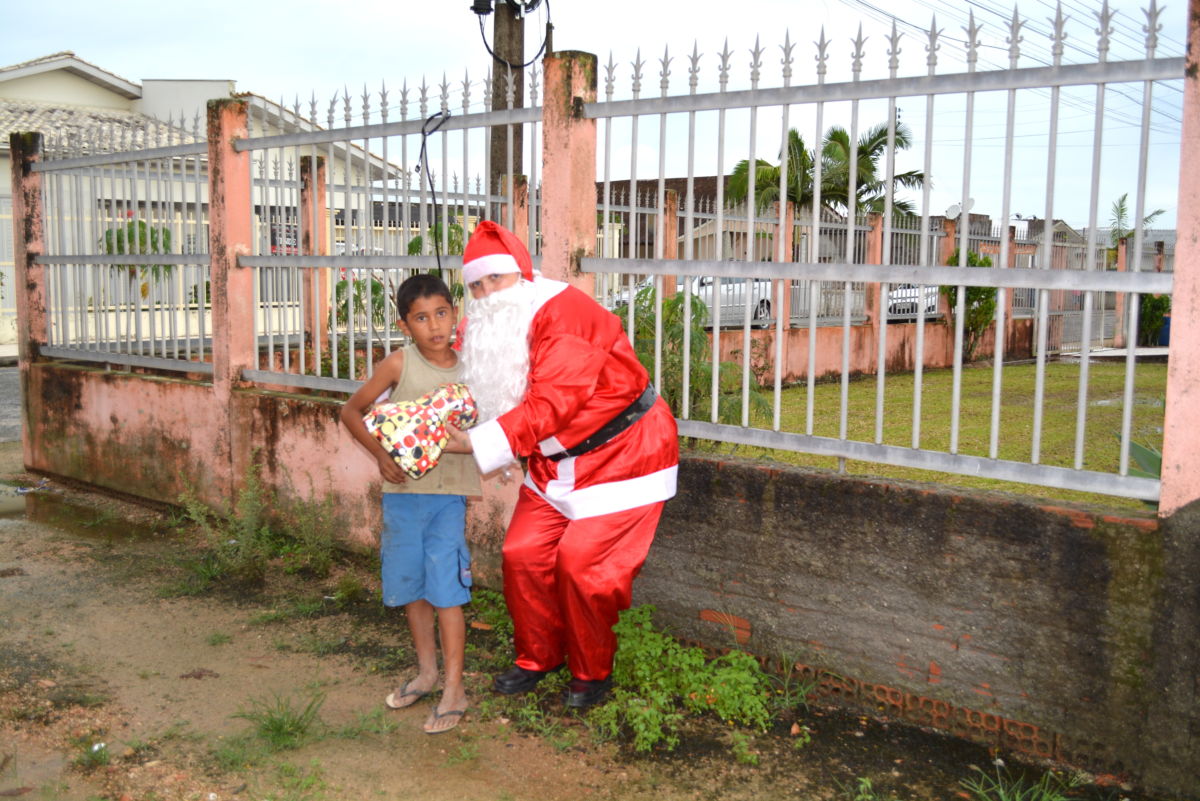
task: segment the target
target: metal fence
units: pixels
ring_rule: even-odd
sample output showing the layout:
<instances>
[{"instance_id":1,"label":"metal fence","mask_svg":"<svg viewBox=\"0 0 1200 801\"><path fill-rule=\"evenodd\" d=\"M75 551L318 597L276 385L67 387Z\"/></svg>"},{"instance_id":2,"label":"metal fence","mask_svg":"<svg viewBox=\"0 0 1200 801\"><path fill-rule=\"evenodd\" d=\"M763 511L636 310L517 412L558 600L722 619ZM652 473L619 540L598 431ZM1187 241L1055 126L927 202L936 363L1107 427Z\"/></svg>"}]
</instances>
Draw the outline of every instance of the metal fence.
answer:
<instances>
[{"instance_id":1,"label":"metal fence","mask_svg":"<svg viewBox=\"0 0 1200 801\"><path fill-rule=\"evenodd\" d=\"M730 88L732 52L719 53L714 91L699 91L701 53L689 54L687 91L670 94L670 53L661 58L659 97L641 98L643 60L634 62L628 98L616 97L617 68L611 59L604 69L604 98L582 109L597 122L597 257L583 259L602 303L624 313L631 338L639 315L660 315L668 298L683 298L683 342L666 341L660 325L647 348L655 383L678 392L681 433L691 437L1150 499L1157 497L1158 481L1129 474L1137 363L1128 355L1117 466L1085 464L1091 349L1112 337L1117 293L1125 300L1124 339L1136 342L1138 293L1170 293L1170 273L1147 272L1145 232L1135 228L1128 272L1103 270L1105 244L1098 236L1100 141L1112 93L1124 90L1142 112L1134 209L1143 212L1153 91L1183 77L1183 58L1156 58L1157 10L1150 9L1144 58L1107 61L1112 15L1099 14L1098 60L1065 64L1066 21L1053 22L1051 64L1021 65L1021 18L1008 24L1008 66L978 69L980 31L972 20L965 46L967 71L938 74L941 29L931 28L916 48L926 51L914 75L899 75L900 32L888 38L888 75L869 79L861 73L866 42L855 40L846 81L830 82L830 42L820 35L811 81L792 83L795 45L784 39L781 83L763 85L763 47L754 46L745 88ZM242 377L263 383L349 393L399 341L390 296L410 273L438 268L456 285L462 242L478 219L504 219L525 232L537 259L541 232L539 71L534 69L526 109L491 95L488 78L480 112L468 77L461 82L461 107L450 111L450 83L332 100L320 124L316 105L254 103L249 136L233 146L252 155L254 253L239 259L239 267L253 270L259 363ZM47 175L50 307L47 355L203 372L209 326L205 147L195 130L190 141L140 143L138 152L87 152L89 147L58 147L38 169ZM921 163L906 173L933 176L935 140L945 130L961 138L961 209L984 187L1001 198L996 220L1014 218L1014 122L1018 103L1036 97L1046 116L1047 187L1020 201L1040 205L1040 219L1053 221L1059 110L1081 88L1095 95L1088 107L1095 138L1087 233L1073 240L973 225L971 213L946 242L941 217L931 213L930 179L907 185L911 203L889 188L900 175L897 101L924 110ZM1006 379L1004 335L994 339L989 444L980 452L964 452L959 443L966 289L996 290L995 330L1005 332L1014 316L1032 319L1037 376L1023 457L1001 456L1001 399ZM1068 340L1082 346L1073 458L1047 465L1042 456L1045 361ZM892 325L869 323L874 307L883 321L914 322L914 402L906 443L884 442ZM952 327L949 447L931 448L922 433L923 375L932 324ZM1003 169L988 178L972 180L976 104L986 96L1003 101ZM874 437L850 436L850 379L858 372L874 373ZM845 143L842 159L809 158L800 181L789 168L789 137L797 125L816 143ZM806 352L787 356L799 369L804 423L783 426L785 339ZM686 180L672 242L666 236L668 154L682 154ZM492 162L491 137L522 128L527 195L522 196L511 145L501 171ZM771 185L747 168L742 197L727 197L724 181L742 162L775 168ZM713 164L718 196L708 205L693 200L699 163ZM962 253L989 254L994 270L944 265L950 244ZM834 375L840 390L836 409L815 407L818 375ZM657 184L649 195L613 192L614 174ZM679 345L685 355L681 374L664 377L664 353ZM879 215L881 252L868 254L868 212ZM705 355L710 378L693 392L693 352ZM838 419L836 436L817 434L817 416ZM705 341L692 341L692 313L704 315ZM722 361L737 360L738 388L730 389ZM948 318L938 305L942 286L954 287ZM941 107L961 110L961 124L940 122ZM769 395L765 416L753 407L760 383ZM754 202L768 190L791 204ZM818 330L839 329L817 352ZM881 126L864 124L866 113L879 114ZM867 370L861 366L863 350L875 354Z\"/></svg>"},{"instance_id":2,"label":"metal fence","mask_svg":"<svg viewBox=\"0 0 1200 801\"><path fill-rule=\"evenodd\" d=\"M206 145L182 125L169 122L141 130L115 129L94 132L90 138L52 137L46 143L44 160L36 166L44 178L46 253L38 259L46 268L47 324L45 355L81 360L198 373L212 373L207 358L211 344L211 308L209 290Z\"/></svg>"}]
</instances>

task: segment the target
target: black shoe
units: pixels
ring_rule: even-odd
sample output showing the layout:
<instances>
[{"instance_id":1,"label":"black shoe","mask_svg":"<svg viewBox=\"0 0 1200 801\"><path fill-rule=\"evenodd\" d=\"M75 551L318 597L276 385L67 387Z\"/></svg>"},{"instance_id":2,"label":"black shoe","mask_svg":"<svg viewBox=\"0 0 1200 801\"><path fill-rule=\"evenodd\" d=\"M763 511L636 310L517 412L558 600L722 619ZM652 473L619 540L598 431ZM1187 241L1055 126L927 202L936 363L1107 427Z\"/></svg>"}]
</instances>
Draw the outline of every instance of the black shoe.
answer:
<instances>
[{"instance_id":1,"label":"black shoe","mask_svg":"<svg viewBox=\"0 0 1200 801\"><path fill-rule=\"evenodd\" d=\"M562 664L547 671L541 671L526 669L519 666L515 666L507 672L498 675L494 678L493 689L501 694L512 695L526 693L532 691L541 680L549 673L561 669Z\"/></svg>"},{"instance_id":2,"label":"black shoe","mask_svg":"<svg viewBox=\"0 0 1200 801\"><path fill-rule=\"evenodd\" d=\"M570 681L565 702L567 707L576 708L586 708L603 702L612 686L612 678L610 676L601 680L585 680L574 678Z\"/></svg>"}]
</instances>

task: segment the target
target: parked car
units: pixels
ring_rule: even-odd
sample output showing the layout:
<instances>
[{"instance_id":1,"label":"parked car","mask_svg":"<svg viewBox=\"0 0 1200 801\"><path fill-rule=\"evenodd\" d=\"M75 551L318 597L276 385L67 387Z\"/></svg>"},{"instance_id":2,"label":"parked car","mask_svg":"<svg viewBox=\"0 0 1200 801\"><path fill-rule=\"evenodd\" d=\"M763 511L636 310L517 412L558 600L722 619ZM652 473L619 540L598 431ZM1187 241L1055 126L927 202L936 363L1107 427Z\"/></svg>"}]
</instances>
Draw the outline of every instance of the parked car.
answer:
<instances>
[{"instance_id":1,"label":"parked car","mask_svg":"<svg viewBox=\"0 0 1200 801\"><path fill-rule=\"evenodd\" d=\"M923 312L926 317L937 314L939 290L938 286L926 286L922 287L912 284L900 284L891 287L888 295L887 312L890 318L917 318L919 305L923 297L924 308Z\"/></svg>"},{"instance_id":2,"label":"parked car","mask_svg":"<svg viewBox=\"0 0 1200 801\"><path fill-rule=\"evenodd\" d=\"M710 276L690 277L692 294L704 303L708 311L705 324L711 327L716 316L713 303L714 285L720 285L716 294L720 301L720 324L722 328L742 326L745 320L747 280L740 278L717 278ZM751 323L753 327L767 327L773 322L772 311L772 290L773 282L767 279L751 279ZM607 294L601 302L608 310L617 311L629 304L629 286L623 282ZM635 286L635 293L653 285L653 280L646 277ZM682 293L684 289L684 278L677 281L676 292Z\"/></svg>"}]
</instances>

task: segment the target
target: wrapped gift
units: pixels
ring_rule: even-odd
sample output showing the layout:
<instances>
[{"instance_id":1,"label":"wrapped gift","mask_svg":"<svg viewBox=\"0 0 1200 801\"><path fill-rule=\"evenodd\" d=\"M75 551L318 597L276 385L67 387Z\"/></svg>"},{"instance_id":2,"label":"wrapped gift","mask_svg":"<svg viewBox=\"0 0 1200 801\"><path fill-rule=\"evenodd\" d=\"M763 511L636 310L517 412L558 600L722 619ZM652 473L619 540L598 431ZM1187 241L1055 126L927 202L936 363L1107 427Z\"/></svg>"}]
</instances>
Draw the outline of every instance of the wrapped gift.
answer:
<instances>
[{"instance_id":1,"label":"wrapped gift","mask_svg":"<svg viewBox=\"0 0 1200 801\"><path fill-rule=\"evenodd\" d=\"M367 429L373 434L408 476L418 480L435 466L449 440L446 424L463 430L473 426L478 420L477 408L469 390L464 383L445 384L415 400L375 405L364 418Z\"/></svg>"}]
</instances>

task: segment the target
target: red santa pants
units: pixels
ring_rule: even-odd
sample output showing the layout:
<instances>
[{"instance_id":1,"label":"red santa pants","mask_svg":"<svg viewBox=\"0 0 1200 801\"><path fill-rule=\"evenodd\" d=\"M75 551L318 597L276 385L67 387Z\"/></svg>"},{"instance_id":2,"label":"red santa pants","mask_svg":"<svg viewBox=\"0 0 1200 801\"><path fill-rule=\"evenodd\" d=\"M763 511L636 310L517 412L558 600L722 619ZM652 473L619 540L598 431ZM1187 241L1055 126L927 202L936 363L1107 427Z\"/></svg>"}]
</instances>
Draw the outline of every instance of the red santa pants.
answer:
<instances>
[{"instance_id":1,"label":"red santa pants","mask_svg":"<svg viewBox=\"0 0 1200 801\"><path fill-rule=\"evenodd\" d=\"M658 502L630 510L578 520L568 520L533 491L523 485L503 546L504 596L513 620L517 665L525 669L546 671L561 665L565 656L574 678L598 681L610 676L617 642L611 627L618 621L618 612L630 606L632 582L644 562L657 527L664 503Z\"/></svg>"}]
</instances>

